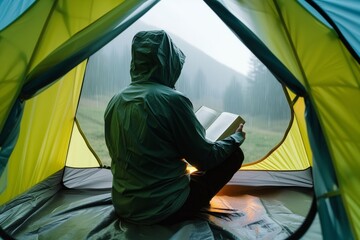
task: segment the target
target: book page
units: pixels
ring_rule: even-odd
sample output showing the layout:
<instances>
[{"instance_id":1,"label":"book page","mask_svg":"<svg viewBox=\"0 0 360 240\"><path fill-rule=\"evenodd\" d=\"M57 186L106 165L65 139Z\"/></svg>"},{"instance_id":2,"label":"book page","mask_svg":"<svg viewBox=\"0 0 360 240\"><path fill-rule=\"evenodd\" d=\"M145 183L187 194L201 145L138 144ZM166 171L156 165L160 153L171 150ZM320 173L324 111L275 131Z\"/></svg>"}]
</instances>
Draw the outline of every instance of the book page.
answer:
<instances>
[{"instance_id":1,"label":"book page","mask_svg":"<svg viewBox=\"0 0 360 240\"><path fill-rule=\"evenodd\" d=\"M225 138L233 134L240 124L241 123L245 123L244 119L243 119L238 115L232 113L226 112L222 112L219 116L211 125L206 131L206 138L212 141L220 140Z\"/></svg>"},{"instance_id":2,"label":"book page","mask_svg":"<svg viewBox=\"0 0 360 240\"><path fill-rule=\"evenodd\" d=\"M204 128L207 129L215 120L220 114L214 110L205 106L202 106L197 110L195 114L197 118Z\"/></svg>"}]
</instances>

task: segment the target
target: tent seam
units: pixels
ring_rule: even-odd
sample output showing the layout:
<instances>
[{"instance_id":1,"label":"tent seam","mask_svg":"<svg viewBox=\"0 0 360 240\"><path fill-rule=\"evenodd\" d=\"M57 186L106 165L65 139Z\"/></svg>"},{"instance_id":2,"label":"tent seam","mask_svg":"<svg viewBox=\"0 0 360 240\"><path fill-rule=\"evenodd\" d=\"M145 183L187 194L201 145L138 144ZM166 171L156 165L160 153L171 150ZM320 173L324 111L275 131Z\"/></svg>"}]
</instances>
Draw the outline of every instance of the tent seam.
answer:
<instances>
[{"instance_id":1,"label":"tent seam","mask_svg":"<svg viewBox=\"0 0 360 240\"><path fill-rule=\"evenodd\" d=\"M295 46L293 42L289 32L283 16L277 0L273 0L275 7L281 23L282 29L285 31L287 39L289 43L295 58L302 76L304 80L304 82L306 89L306 93L308 93L310 89L310 87L308 83L306 74L305 74L303 66L300 61L298 54L295 48ZM308 95L310 94L305 94Z\"/></svg>"},{"instance_id":2,"label":"tent seam","mask_svg":"<svg viewBox=\"0 0 360 240\"><path fill-rule=\"evenodd\" d=\"M287 100L290 110L291 114L287 129L285 131L281 140L272 148L268 151L268 153L261 158L256 161L242 165L245 167L247 167L255 165L263 161L264 161L281 146L287 138L293 124L293 122L295 119L295 114L293 108L293 101L291 101L289 94L285 86L282 82L278 81L281 85L283 89L284 94ZM296 94L297 98L294 99L296 99L299 97Z\"/></svg>"},{"instance_id":3,"label":"tent seam","mask_svg":"<svg viewBox=\"0 0 360 240\"><path fill-rule=\"evenodd\" d=\"M27 65L27 67L24 73L25 79L26 79L33 61L38 51L41 41L42 38L47 28L45 27L49 24L49 20L53 13L56 6L57 6L58 0L55 0L48 15L45 23L42 28L41 32L36 43L34 50L32 53L31 57ZM19 96L20 100L25 101L25 99L22 95ZM22 91L22 86L20 93L21 95ZM21 83L24 85L24 82Z\"/></svg>"},{"instance_id":4,"label":"tent seam","mask_svg":"<svg viewBox=\"0 0 360 240\"><path fill-rule=\"evenodd\" d=\"M350 211L348 202L346 199L345 194L343 189L338 181L338 176L339 176L337 168L335 166L336 163L333 158L334 154L331 148L330 150L328 137L324 133L323 136L325 143L328 147L328 153L330 158L333 165L333 169L335 176L335 180L334 184L335 184L337 188L336 192L332 191L328 191L320 196L317 197L317 200L324 199L329 199L334 197L338 197L341 199L341 203L347 215ZM325 18L332 27L337 34L340 40L340 44L342 44L348 51L353 58L359 63L359 58L355 57L353 51L352 47L350 45L345 39L341 32L337 27L337 26L321 7L313 1L307 0L305 1L310 4L321 16ZM337 87L355 89L358 87L356 86L352 87L335 84L333 85L327 84L326 86L321 84L317 85L312 84L312 87L318 87L323 89L331 87L329 88ZM322 126L322 120L317 116L320 116L316 110L317 110L316 106L315 101L312 100L312 95L308 94L309 99L313 106L314 112L318 119L320 126ZM352 234L355 234L356 232L355 228L352 222L350 224L350 229L352 230ZM304 79L305 83L308 85L307 79ZM310 93L312 88L308 87L310 88L307 89ZM348 218L349 221L352 220L349 216ZM353 71L351 72L355 75Z\"/></svg>"},{"instance_id":5,"label":"tent seam","mask_svg":"<svg viewBox=\"0 0 360 240\"><path fill-rule=\"evenodd\" d=\"M279 5L278 0L273 0L275 7L281 23L281 25L286 34L287 39L289 43L295 58L300 71L304 82L306 94L303 97L305 102L305 98L309 98L311 102L313 102L312 97L311 99L312 94L308 94L311 92L311 88L308 82L308 79L300 60L299 56L291 37L283 15ZM303 135L300 130L301 137ZM296 118L297 124L299 124L299 123ZM310 159L308 159L309 164L310 163Z\"/></svg>"},{"instance_id":6,"label":"tent seam","mask_svg":"<svg viewBox=\"0 0 360 240\"><path fill-rule=\"evenodd\" d=\"M91 145L87 139L84 132L82 130L80 124L77 119L75 115L75 117L74 120L76 125L77 125L79 132L83 138L83 139L85 142L87 146L94 156L98 162L101 167L103 167L103 164L93 148L92 149ZM80 97L79 98L80 100Z\"/></svg>"}]
</instances>

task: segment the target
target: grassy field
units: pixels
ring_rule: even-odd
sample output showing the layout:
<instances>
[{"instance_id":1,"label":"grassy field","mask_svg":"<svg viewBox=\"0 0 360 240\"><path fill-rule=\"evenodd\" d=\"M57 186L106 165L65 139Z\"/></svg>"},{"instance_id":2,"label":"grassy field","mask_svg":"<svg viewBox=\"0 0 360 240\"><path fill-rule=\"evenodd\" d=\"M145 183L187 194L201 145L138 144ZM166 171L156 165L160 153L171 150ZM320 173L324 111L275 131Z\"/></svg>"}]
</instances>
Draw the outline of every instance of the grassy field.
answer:
<instances>
[{"instance_id":1,"label":"grassy field","mask_svg":"<svg viewBox=\"0 0 360 240\"><path fill-rule=\"evenodd\" d=\"M104 125L103 116L105 107L101 107L97 108L91 107L80 106L77 115L81 128L91 146L98 156L104 165L109 166L111 161L105 144L104 133ZM258 160L262 158L274 147L282 140L284 132L275 130L271 131L267 129L263 129L245 126L245 129L247 138L242 147L245 157L244 163L250 163Z\"/></svg>"},{"instance_id":2,"label":"grassy field","mask_svg":"<svg viewBox=\"0 0 360 240\"><path fill-rule=\"evenodd\" d=\"M77 114L77 118L79 122L81 130L84 132L85 136L93 149L103 164L103 165L110 166L111 160L106 146L104 132L104 122L103 118L104 114L104 107L101 111L100 109L81 106L78 110Z\"/></svg>"},{"instance_id":3,"label":"grassy field","mask_svg":"<svg viewBox=\"0 0 360 240\"><path fill-rule=\"evenodd\" d=\"M245 155L245 159L244 163L250 163L261 159L268 154L268 152L282 140L283 134L276 132L265 131L261 129L254 128L246 129L246 140L241 147Z\"/></svg>"}]
</instances>

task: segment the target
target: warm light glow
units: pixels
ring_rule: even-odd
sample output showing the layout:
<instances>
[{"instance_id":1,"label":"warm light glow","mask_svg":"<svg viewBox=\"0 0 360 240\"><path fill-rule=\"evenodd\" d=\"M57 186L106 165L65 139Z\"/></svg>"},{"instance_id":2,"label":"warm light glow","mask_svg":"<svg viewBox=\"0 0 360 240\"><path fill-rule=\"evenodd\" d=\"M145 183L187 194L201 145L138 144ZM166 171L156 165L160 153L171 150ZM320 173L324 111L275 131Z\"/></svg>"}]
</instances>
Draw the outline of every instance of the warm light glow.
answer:
<instances>
[{"instance_id":1,"label":"warm light glow","mask_svg":"<svg viewBox=\"0 0 360 240\"><path fill-rule=\"evenodd\" d=\"M197 168L188 163L185 159L182 159L182 161L186 163L187 167L186 168L186 172L189 174L194 173L192 172L198 171Z\"/></svg>"},{"instance_id":2,"label":"warm light glow","mask_svg":"<svg viewBox=\"0 0 360 240\"><path fill-rule=\"evenodd\" d=\"M197 169L189 164L188 165L186 169L189 174L193 173L193 172L197 171Z\"/></svg>"}]
</instances>

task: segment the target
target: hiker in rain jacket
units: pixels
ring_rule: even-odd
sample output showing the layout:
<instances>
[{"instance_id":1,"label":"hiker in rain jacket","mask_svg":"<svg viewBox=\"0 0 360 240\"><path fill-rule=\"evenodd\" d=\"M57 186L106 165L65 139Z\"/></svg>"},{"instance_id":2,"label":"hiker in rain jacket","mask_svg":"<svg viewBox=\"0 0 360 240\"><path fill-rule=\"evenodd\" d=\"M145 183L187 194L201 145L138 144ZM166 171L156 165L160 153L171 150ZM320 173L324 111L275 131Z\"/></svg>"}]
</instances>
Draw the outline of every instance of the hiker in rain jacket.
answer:
<instances>
[{"instance_id":1,"label":"hiker in rain jacket","mask_svg":"<svg viewBox=\"0 0 360 240\"><path fill-rule=\"evenodd\" d=\"M116 212L121 219L134 223L145 224L152 224L162 222L169 223L187 219L203 206L207 206L212 197L226 184L240 167L244 158L239 146L245 140L245 134L242 130L242 126L231 136L221 141L213 142L205 139L205 130L195 116L192 104L188 98L174 88L185 60L185 56L164 31L144 31L136 34L132 43L131 84L112 98L107 107L105 114L105 139L112 161L111 168L113 176L112 199ZM187 165L184 159L200 171L190 174L186 171Z\"/></svg>"}]
</instances>

